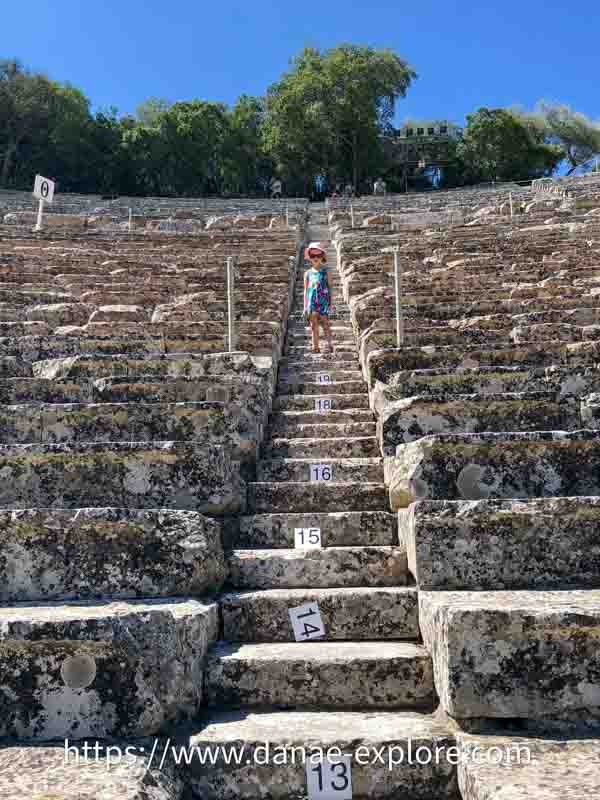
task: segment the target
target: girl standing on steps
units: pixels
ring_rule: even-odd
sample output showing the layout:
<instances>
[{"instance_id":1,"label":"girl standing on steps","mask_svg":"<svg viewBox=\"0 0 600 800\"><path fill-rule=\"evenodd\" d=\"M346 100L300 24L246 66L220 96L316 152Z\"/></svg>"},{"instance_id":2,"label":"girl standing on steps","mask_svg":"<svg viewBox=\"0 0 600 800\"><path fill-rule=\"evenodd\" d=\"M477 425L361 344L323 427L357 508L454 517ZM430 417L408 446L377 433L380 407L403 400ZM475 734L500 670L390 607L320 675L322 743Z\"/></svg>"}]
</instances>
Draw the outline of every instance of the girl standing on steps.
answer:
<instances>
[{"instance_id":1,"label":"girl standing on steps","mask_svg":"<svg viewBox=\"0 0 600 800\"><path fill-rule=\"evenodd\" d=\"M331 299L329 286L327 269L324 265L326 261L325 251L319 242L311 242L305 250L305 258L311 262L311 267L304 273L304 315L310 323L312 336L312 353L320 353L319 340L319 323L323 324L327 341L327 352L334 353L331 328L329 317Z\"/></svg>"}]
</instances>

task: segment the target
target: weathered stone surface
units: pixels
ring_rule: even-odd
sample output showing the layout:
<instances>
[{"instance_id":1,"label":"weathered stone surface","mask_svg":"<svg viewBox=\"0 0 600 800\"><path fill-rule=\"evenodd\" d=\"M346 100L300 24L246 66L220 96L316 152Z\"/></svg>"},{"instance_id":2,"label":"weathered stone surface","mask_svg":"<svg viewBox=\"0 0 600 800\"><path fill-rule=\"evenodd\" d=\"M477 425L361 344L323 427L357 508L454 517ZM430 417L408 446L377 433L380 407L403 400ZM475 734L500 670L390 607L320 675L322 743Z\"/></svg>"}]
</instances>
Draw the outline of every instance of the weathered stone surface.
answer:
<instances>
[{"instance_id":1,"label":"weathered stone surface","mask_svg":"<svg viewBox=\"0 0 600 800\"><path fill-rule=\"evenodd\" d=\"M470 590L600 588L600 497L561 497L532 500L428 501L417 502L398 514L399 539L406 545L410 569L422 590L466 589Z\"/></svg>"},{"instance_id":2,"label":"weathered stone surface","mask_svg":"<svg viewBox=\"0 0 600 800\"><path fill-rule=\"evenodd\" d=\"M82 508L75 511L41 509L0 511L0 528L3 534L0 561L0 601L7 602L59 599L81 599L103 597L159 597L189 594L195 595L218 590L225 579L226 571L221 541L221 526L217 521L190 511L141 511L116 508Z\"/></svg>"},{"instance_id":3,"label":"weathered stone surface","mask_svg":"<svg viewBox=\"0 0 600 800\"><path fill-rule=\"evenodd\" d=\"M0 748L0 795L6 800L93 800L179 800L183 800L184 790L184 779L182 774L174 769L172 763L166 763L160 771L148 755L144 755L146 740L138 745L118 740L109 744L95 740L86 742L89 748L87 759L82 748L76 751L77 745L69 743L73 750L66 758L64 744L29 746L8 745ZM123 753L123 758L119 761L118 752ZM98 759L94 753L98 744Z\"/></svg>"},{"instance_id":4,"label":"weathered stone surface","mask_svg":"<svg viewBox=\"0 0 600 800\"><path fill-rule=\"evenodd\" d=\"M277 458L261 460L257 466L257 477L259 481L309 482L313 479L311 469L311 465L322 462L331 465L332 478L327 482L334 483L345 483L358 481L377 482L383 478L383 458L334 458L321 455L317 458Z\"/></svg>"},{"instance_id":5,"label":"weathered stone surface","mask_svg":"<svg viewBox=\"0 0 600 800\"><path fill-rule=\"evenodd\" d=\"M231 583L238 588L293 588L312 587L317 588L353 586L395 586L407 584L407 568L406 553L404 547L329 547L320 549L234 550L231 554L229 562Z\"/></svg>"},{"instance_id":6,"label":"weathered stone surface","mask_svg":"<svg viewBox=\"0 0 600 800\"><path fill-rule=\"evenodd\" d=\"M436 687L442 708L454 718L484 717L551 718L575 718L598 717L600 710L598 627L600 623L600 590L568 591L428 592L419 592L419 619L424 642L432 654Z\"/></svg>"},{"instance_id":7,"label":"weathered stone surface","mask_svg":"<svg viewBox=\"0 0 600 800\"><path fill-rule=\"evenodd\" d=\"M241 448L240 419L222 403L150 403L64 404L55 402L42 405L8 405L0 408L0 441L7 443L32 443L136 441L199 441L206 445L213 444L222 444L233 450Z\"/></svg>"},{"instance_id":8,"label":"weathered stone surface","mask_svg":"<svg viewBox=\"0 0 600 800\"><path fill-rule=\"evenodd\" d=\"M392 545L397 543L396 516L386 511L348 511L325 513L280 513L243 516L239 518L239 529L232 546L240 548L277 547L291 548L295 546L294 528L320 528L322 542L325 547L368 545Z\"/></svg>"},{"instance_id":9,"label":"weathered stone surface","mask_svg":"<svg viewBox=\"0 0 600 800\"><path fill-rule=\"evenodd\" d=\"M431 398L416 396L386 404L380 411L377 426L377 433L381 450L384 455L393 455L398 444L411 442L423 436L441 433L475 433L509 431L570 430L582 427L579 411L577 404L557 401L552 394L539 392L535 394L512 394L480 396L476 395L460 395L449 398Z\"/></svg>"},{"instance_id":10,"label":"weathered stone surface","mask_svg":"<svg viewBox=\"0 0 600 800\"><path fill-rule=\"evenodd\" d=\"M0 670L4 677L0 697L3 713L0 719L0 735L25 739L82 738L87 736L140 735L156 734L165 724L191 718L198 712L202 699L202 672L209 642L216 638L217 610L214 604L207 605L191 599L159 600L109 602L99 605L83 604L3 607L0 611Z\"/></svg>"},{"instance_id":11,"label":"weathered stone surface","mask_svg":"<svg viewBox=\"0 0 600 800\"><path fill-rule=\"evenodd\" d=\"M307 642L298 643L236 644L220 643L210 651L206 671L206 694L208 704L222 706L261 706L331 708L418 708L431 710L434 694L431 661L425 648L411 643L395 642Z\"/></svg>"},{"instance_id":12,"label":"weathered stone surface","mask_svg":"<svg viewBox=\"0 0 600 800\"><path fill-rule=\"evenodd\" d=\"M391 506L395 511L419 499L470 500L521 497L544 497L560 495L600 495L600 434L595 431L580 430L570 433L561 432L458 434L428 436L411 443L397 446L397 456L385 458L385 478L389 488Z\"/></svg>"},{"instance_id":13,"label":"weathered stone surface","mask_svg":"<svg viewBox=\"0 0 600 800\"><path fill-rule=\"evenodd\" d=\"M465 756L458 767L459 786L463 800L554 800L559 797L568 800L586 800L600 795L600 774L598 767L600 756L600 739L558 740L501 735L475 736L460 733L457 738L461 751ZM494 748L489 759L484 755Z\"/></svg>"},{"instance_id":14,"label":"weathered stone surface","mask_svg":"<svg viewBox=\"0 0 600 800\"><path fill-rule=\"evenodd\" d=\"M308 589L275 589L224 594L220 600L223 619L223 635L227 640L264 642L293 641L294 637L288 613L290 608L312 601L317 601L325 628L327 640L375 640L396 638L407 639L418 637L417 607L417 594L415 589L405 587L393 588L356 588Z\"/></svg>"},{"instance_id":15,"label":"weathered stone surface","mask_svg":"<svg viewBox=\"0 0 600 800\"><path fill-rule=\"evenodd\" d=\"M342 753L356 754L352 764L352 787L354 800L379 800L408 797L412 800L458 800L456 770L443 755L443 751L455 744L448 726L431 716L410 712L340 712L299 711L251 713L243 711L221 713L212 716L202 730L190 737L190 744L199 747L215 747L244 743L248 761L235 766L220 763L215 766L201 765L194 759L191 776L192 788L205 800L237 800L242 786L246 800L304 800L306 793L305 765L298 748L305 748L307 758L320 747L324 753L329 747L339 747ZM419 746L441 748L442 754L437 764L435 757L428 765L420 765L408 757L409 739L414 753ZM371 754L383 746L393 748L393 758L400 761L400 747L404 753L403 761L389 770L387 760L382 764L375 758L365 758L365 749L357 753L359 746L368 747ZM284 764L274 764L272 758L265 760L263 747L266 741L274 751L281 753L285 749L296 754L295 759L288 757Z\"/></svg>"},{"instance_id":16,"label":"weathered stone surface","mask_svg":"<svg viewBox=\"0 0 600 800\"><path fill-rule=\"evenodd\" d=\"M334 512L353 511L376 511L386 507L387 503L386 489L383 483L335 482L256 482L248 483L248 510L252 513L258 513L320 511Z\"/></svg>"},{"instance_id":17,"label":"weathered stone surface","mask_svg":"<svg viewBox=\"0 0 600 800\"><path fill-rule=\"evenodd\" d=\"M239 476L239 463L231 460L229 453L220 446L208 447L180 442L124 443L113 442L42 445L0 445L0 508L33 507L76 508L86 506L121 506L129 508L178 508L211 513L234 512L245 508L244 485Z\"/></svg>"}]
</instances>

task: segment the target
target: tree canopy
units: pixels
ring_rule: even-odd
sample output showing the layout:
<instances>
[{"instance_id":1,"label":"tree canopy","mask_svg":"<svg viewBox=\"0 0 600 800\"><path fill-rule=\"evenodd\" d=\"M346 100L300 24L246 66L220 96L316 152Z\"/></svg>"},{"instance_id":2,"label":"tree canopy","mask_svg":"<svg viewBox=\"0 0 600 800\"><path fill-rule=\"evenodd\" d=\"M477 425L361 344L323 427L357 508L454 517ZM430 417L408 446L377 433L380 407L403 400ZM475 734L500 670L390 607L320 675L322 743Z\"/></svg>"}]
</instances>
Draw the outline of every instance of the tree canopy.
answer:
<instances>
[{"instance_id":1,"label":"tree canopy","mask_svg":"<svg viewBox=\"0 0 600 800\"><path fill-rule=\"evenodd\" d=\"M59 190L138 195L263 194L276 176L283 180L286 194L310 194L317 176L324 177L330 190L338 183L352 182L357 189L368 188L376 175L386 175L389 187L405 187L404 175L391 146L396 108L417 77L413 68L394 51L345 43L327 50L306 47L292 59L288 69L259 97L241 95L233 105L197 98L175 102L151 95L131 114L120 114L116 108L92 110L91 102L77 87L28 70L16 59L0 60L0 188L30 189L36 172L58 180ZM541 102L533 111L483 107L468 115L462 135L450 136L444 170L445 185L460 185L486 180L516 180L550 175L563 160L569 171L590 169L600 153L600 124L564 105ZM419 186L430 186L428 172L421 170Z\"/></svg>"}]
</instances>

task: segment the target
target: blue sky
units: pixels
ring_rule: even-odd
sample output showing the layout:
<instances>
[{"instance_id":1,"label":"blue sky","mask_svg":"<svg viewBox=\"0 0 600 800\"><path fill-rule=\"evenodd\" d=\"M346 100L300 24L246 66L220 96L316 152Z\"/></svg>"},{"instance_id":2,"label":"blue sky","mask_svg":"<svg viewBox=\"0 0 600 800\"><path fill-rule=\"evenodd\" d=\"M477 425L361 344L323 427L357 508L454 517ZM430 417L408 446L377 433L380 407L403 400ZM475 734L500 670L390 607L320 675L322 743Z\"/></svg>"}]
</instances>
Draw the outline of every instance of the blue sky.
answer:
<instances>
[{"instance_id":1,"label":"blue sky","mask_svg":"<svg viewBox=\"0 0 600 800\"><path fill-rule=\"evenodd\" d=\"M0 57L18 57L33 69L45 71L54 79L76 83L91 98L94 108L115 105L121 112L132 111L149 95L175 100L195 97L231 102L241 93L259 94L287 68L290 56L307 44L325 49L345 41L393 49L414 66L419 76L398 109L398 121L406 117L446 117L462 124L466 113L482 105L532 105L540 98L565 102L595 118L600 118L600 4L582 0L571 11L566 2L529 0L488 3L374 0L369 3L355 0L282 0L258 0L227 2L200 0L104 0L94 3L77 0L39 0L17 3L4 0L0 20Z\"/></svg>"}]
</instances>

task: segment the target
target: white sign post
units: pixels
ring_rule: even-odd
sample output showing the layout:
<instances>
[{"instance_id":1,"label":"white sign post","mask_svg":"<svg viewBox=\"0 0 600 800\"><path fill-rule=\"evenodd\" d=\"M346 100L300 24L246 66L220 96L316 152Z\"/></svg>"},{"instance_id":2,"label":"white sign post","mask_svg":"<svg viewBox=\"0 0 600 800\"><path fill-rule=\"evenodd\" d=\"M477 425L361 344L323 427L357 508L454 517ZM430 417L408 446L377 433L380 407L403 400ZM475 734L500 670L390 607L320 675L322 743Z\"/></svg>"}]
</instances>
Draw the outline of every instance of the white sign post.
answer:
<instances>
[{"instance_id":1,"label":"white sign post","mask_svg":"<svg viewBox=\"0 0 600 800\"><path fill-rule=\"evenodd\" d=\"M54 182L40 175L36 175L35 180L33 194L39 201L38 213L36 225L34 229L36 231L42 230L43 210L45 202L52 203L54 198L55 184Z\"/></svg>"}]
</instances>

